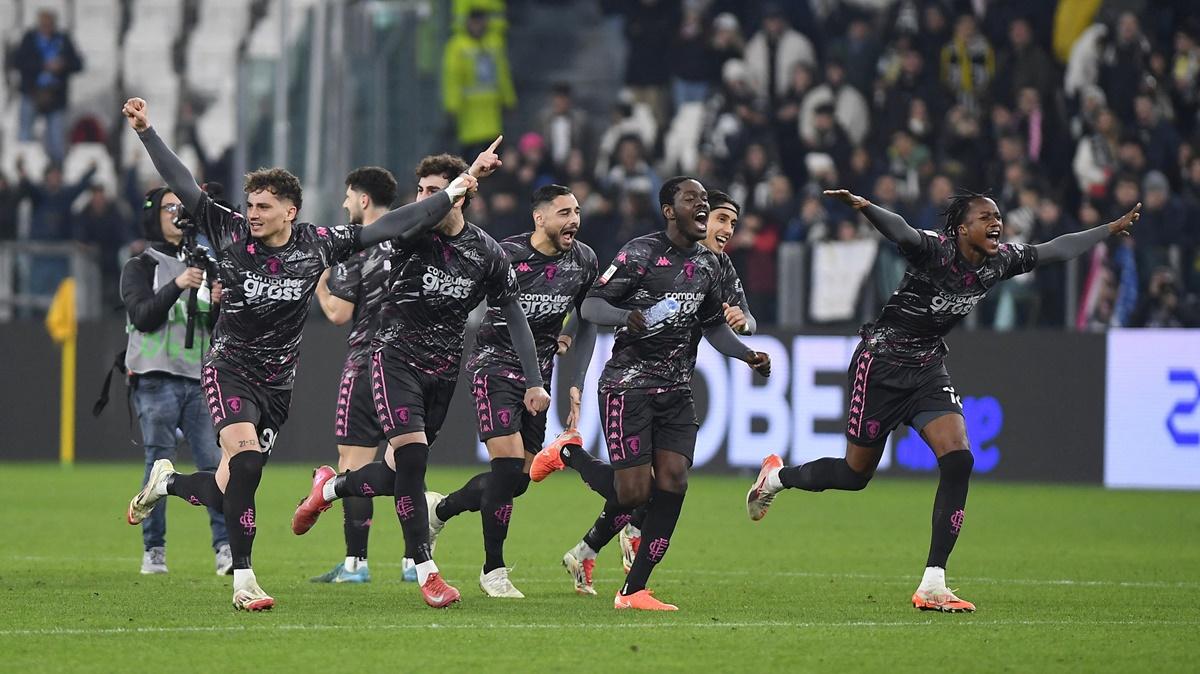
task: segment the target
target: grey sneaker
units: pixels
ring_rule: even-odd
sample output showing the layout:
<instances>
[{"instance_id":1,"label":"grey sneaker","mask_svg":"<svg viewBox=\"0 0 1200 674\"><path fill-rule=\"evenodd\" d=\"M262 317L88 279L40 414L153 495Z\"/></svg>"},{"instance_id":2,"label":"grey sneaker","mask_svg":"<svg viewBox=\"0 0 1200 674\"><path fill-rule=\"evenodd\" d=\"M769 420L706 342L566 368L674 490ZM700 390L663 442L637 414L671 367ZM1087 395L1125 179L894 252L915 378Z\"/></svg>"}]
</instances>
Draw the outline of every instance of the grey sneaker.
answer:
<instances>
[{"instance_id":1,"label":"grey sneaker","mask_svg":"<svg viewBox=\"0 0 1200 674\"><path fill-rule=\"evenodd\" d=\"M142 564L140 573L144 575L159 574L164 574L168 573L165 557L165 547L156 547L144 552Z\"/></svg>"},{"instance_id":2,"label":"grey sneaker","mask_svg":"<svg viewBox=\"0 0 1200 674\"><path fill-rule=\"evenodd\" d=\"M215 554L215 561L216 575L223 576L228 575L232 575L233 571L233 561L230 546L227 544L221 544Z\"/></svg>"}]
</instances>

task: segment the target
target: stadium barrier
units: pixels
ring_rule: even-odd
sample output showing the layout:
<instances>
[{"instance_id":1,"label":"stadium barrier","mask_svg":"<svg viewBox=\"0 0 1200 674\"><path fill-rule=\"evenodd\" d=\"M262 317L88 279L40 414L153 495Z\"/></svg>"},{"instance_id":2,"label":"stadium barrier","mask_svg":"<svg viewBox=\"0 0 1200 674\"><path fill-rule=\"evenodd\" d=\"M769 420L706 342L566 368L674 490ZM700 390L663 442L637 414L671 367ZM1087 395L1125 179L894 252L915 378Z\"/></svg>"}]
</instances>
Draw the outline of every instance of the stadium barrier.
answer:
<instances>
[{"instance_id":1,"label":"stadium barrier","mask_svg":"<svg viewBox=\"0 0 1200 674\"><path fill-rule=\"evenodd\" d=\"M1051 332L954 332L947 364L963 406L980 479L1106 484L1116 487L1200 488L1200 331L1116 330L1106 334ZM769 380L755 379L742 363L728 361L702 343L695 389L700 428L695 460L697 469L720 471L754 469L764 453L779 452L791 463L844 452L845 373L857 338L850 336L770 331L747 339L755 348L772 354L775 375ZM0 347L6 355L7 386L0 390L0 407L7 421L3 456L8 459L51 460L55 457L59 388L57 351L38 323L0 324ZM314 319L306 332L290 418L276 446L273 461L330 462L335 458L332 428L344 343L344 331ZM136 428L117 402L98 418L90 416L91 403L113 355L125 347L124 325L114 320L79 324L77 443L79 461L141 460ZM433 451L434 463L461 464L478 461L483 452L477 441L468 380L461 379L452 409ZM919 436L904 428L891 436L880 474L922 475L935 473L937 464ZM602 334L588 374L581 426L589 451L601 448L594 388L613 338ZM547 434L557 433L567 412L565 395L557 395Z\"/></svg>"}]
</instances>

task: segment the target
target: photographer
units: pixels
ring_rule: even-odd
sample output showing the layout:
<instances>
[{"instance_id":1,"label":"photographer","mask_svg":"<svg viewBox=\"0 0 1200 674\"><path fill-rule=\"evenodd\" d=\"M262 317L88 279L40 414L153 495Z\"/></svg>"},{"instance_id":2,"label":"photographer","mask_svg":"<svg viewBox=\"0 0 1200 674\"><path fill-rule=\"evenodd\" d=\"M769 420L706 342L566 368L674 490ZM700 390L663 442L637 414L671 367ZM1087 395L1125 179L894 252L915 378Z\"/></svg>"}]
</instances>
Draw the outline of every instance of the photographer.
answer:
<instances>
[{"instance_id":1,"label":"photographer","mask_svg":"<svg viewBox=\"0 0 1200 674\"><path fill-rule=\"evenodd\" d=\"M1197 320L1194 302L1186 301L1180 295L1180 289L1174 273L1169 267L1159 267L1154 272L1149 285L1148 291L1140 300L1129 320L1129 327L1165 328L1196 327Z\"/></svg>"},{"instance_id":2,"label":"photographer","mask_svg":"<svg viewBox=\"0 0 1200 674\"><path fill-rule=\"evenodd\" d=\"M215 471L221 457L200 381L202 356L211 344L211 332L220 298L220 285L214 282L211 291L206 284L204 249L195 246L192 226L178 196L165 187L148 192L143 202L142 225L149 248L126 263L121 276L121 295L129 317L126 362L134 404L145 445L145 483L155 460L173 457L177 442L175 429L181 429L190 446L198 470ZM160 502L142 525L145 550L141 570L143 574L166 573L165 552L166 500ZM231 574L232 562L223 513L209 507L213 549L216 554L216 570L219 575ZM189 296L194 292L194 345L187 349Z\"/></svg>"}]
</instances>

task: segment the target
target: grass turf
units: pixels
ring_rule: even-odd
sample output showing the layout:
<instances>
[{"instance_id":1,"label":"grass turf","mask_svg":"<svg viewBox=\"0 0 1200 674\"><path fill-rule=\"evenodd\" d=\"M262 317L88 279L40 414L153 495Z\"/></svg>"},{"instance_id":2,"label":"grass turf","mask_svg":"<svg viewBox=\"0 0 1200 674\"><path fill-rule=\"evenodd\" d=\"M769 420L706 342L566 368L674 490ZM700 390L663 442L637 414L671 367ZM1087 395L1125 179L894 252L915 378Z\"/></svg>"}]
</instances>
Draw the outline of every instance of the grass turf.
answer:
<instances>
[{"instance_id":1,"label":"grass turf","mask_svg":"<svg viewBox=\"0 0 1200 674\"><path fill-rule=\"evenodd\" d=\"M973 483L963 535L951 564L949 584L980 607L975 615L918 613L908 602L924 564L934 482L879 479L861 494L785 492L762 523L750 523L742 505L749 478L695 476L669 555L650 581L659 596L682 607L677 614L649 614L612 610L611 598L622 578L616 540L599 555L596 597L577 597L558 561L589 527L601 504L572 473L559 474L532 488L517 502L507 548L514 583L528 595L524 601L487 599L476 587L482 555L478 514L469 513L450 523L439 541L437 558L446 578L463 591L463 603L440 612L424 607L415 585L399 581L402 544L390 499L377 501L371 560L373 583L361 586L310 584L307 580L343 558L340 506L333 508L309 535L295 538L287 527L294 504L307 491L308 468L271 464L259 489L256 570L260 582L279 602L273 613L239 614L230 609L230 580L214 576L205 513L173 498L169 507L168 576L139 576L141 530L124 523L124 508L141 474L141 466L81 466L69 471L48 465L7 464L0 499L7 527L0 559L0 648L7 671L423 671L615 671L619 668L691 671L917 670L931 667L980 670L1181 671L1193 668L1200 653L1200 494L1109 492L1096 488ZM429 487L447 493L475 471L436 468L428 476Z\"/></svg>"}]
</instances>

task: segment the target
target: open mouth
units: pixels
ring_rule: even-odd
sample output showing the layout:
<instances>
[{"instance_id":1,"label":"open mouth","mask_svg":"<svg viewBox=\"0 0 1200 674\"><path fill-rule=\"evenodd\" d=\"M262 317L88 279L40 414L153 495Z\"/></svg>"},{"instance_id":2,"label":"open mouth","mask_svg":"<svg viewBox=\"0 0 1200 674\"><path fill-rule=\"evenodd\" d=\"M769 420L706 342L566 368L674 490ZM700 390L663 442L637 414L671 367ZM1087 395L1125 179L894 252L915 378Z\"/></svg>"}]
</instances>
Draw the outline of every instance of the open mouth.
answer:
<instances>
[{"instance_id":1,"label":"open mouth","mask_svg":"<svg viewBox=\"0 0 1200 674\"><path fill-rule=\"evenodd\" d=\"M1001 235L1002 232L1000 228L992 228L988 230L986 235L988 240L994 242L999 243Z\"/></svg>"},{"instance_id":2,"label":"open mouth","mask_svg":"<svg viewBox=\"0 0 1200 674\"><path fill-rule=\"evenodd\" d=\"M715 240L722 249L725 247L728 242L730 237L725 235L716 235L714 238Z\"/></svg>"},{"instance_id":3,"label":"open mouth","mask_svg":"<svg viewBox=\"0 0 1200 674\"><path fill-rule=\"evenodd\" d=\"M563 242L568 243L573 242L578 230L574 228L564 229L560 231L560 237Z\"/></svg>"}]
</instances>

